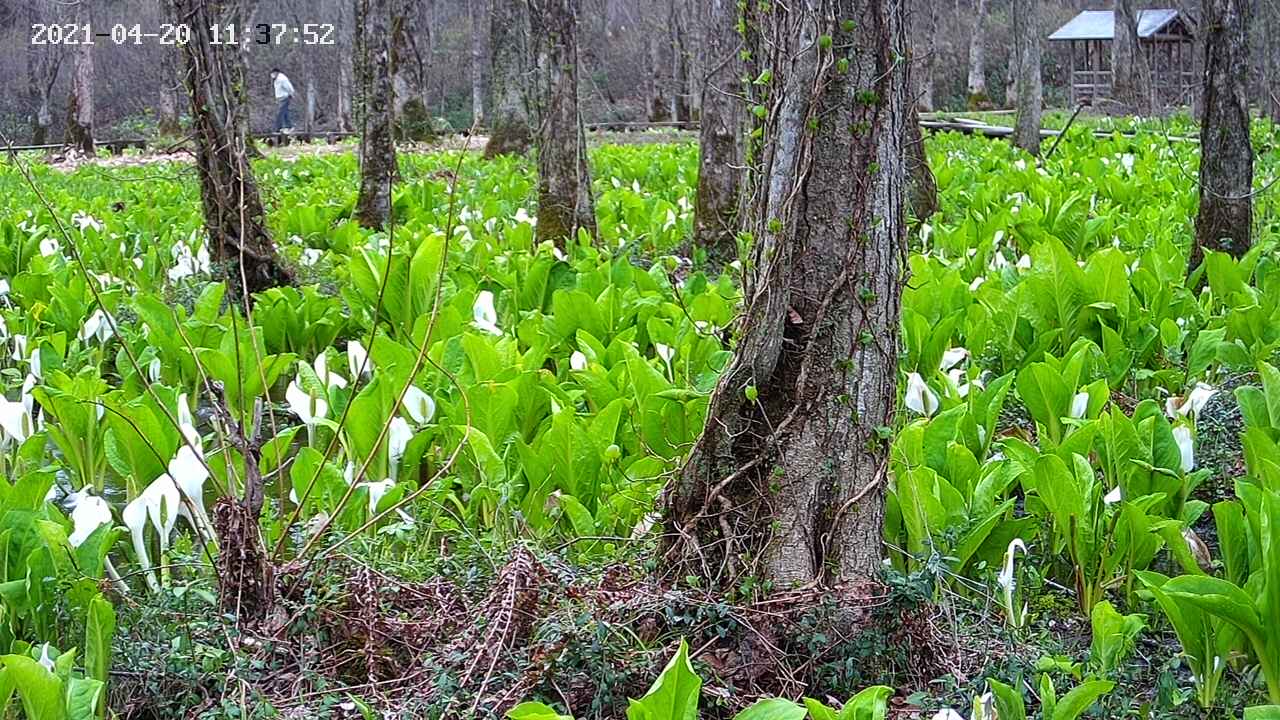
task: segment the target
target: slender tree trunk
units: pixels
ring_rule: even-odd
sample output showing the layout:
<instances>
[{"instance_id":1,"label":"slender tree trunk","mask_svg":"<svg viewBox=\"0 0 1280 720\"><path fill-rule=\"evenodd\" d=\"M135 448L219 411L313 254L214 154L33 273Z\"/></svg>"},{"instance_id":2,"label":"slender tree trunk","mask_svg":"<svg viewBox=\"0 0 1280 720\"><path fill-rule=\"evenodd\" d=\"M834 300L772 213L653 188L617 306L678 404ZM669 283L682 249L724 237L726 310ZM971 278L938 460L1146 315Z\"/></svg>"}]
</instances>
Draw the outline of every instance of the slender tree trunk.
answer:
<instances>
[{"instance_id":1,"label":"slender tree trunk","mask_svg":"<svg viewBox=\"0 0 1280 720\"><path fill-rule=\"evenodd\" d=\"M526 0L491 0L490 23L491 80L492 96L490 124L491 128L490 138L485 149L485 157L491 158L501 154L519 154L525 152L532 142L530 127L528 88L532 81L529 43L531 36Z\"/></svg>"},{"instance_id":2,"label":"slender tree trunk","mask_svg":"<svg viewBox=\"0 0 1280 720\"><path fill-rule=\"evenodd\" d=\"M934 71L936 64L936 38L938 31L938 21L937 4L935 0L918 0L915 16L920 24L919 31L913 34L922 40L917 51L913 52L913 74L917 79L918 94L917 107L926 111L935 110L934 93Z\"/></svg>"},{"instance_id":3,"label":"slender tree trunk","mask_svg":"<svg viewBox=\"0 0 1280 720\"><path fill-rule=\"evenodd\" d=\"M338 131L351 132L355 130L354 113L353 84L355 80L355 59L358 55L354 30L354 19L352 22L342 23L338 31L340 49L348 49L347 53L341 53L338 65L338 81L336 99L336 114Z\"/></svg>"},{"instance_id":4,"label":"slender tree trunk","mask_svg":"<svg viewBox=\"0 0 1280 720\"><path fill-rule=\"evenodd\" d=\"M703 84L699 141L700 156L694 226L694 243L705 250L714 261L726 263L737 257L737 239L742 157L741 68L738 51L739 37L737 30L737 0L705 0L706 35L703 45L710 71Z\"/></svg>"},{"instance_id":5,"label":"slender tree trunk","mask_svg":"<svg viewBox=\"0 0 1280 720\"><path fill-rule=\"evenodd\" d=\"M773 76L753 100L768 110L755 120L760 139L748 149L750 193L745 224L754 237L753 260L735 357L711 397L706 427L678 478L664 496L667 567L674 576L699 575L712 585L730 584L750 574L782 589L811 582L870 579L880 571L882 522L888 448L880 429L891 426L896 395L900 298L905 247L906 135L911 106L906 54L904 0L797 0L765 6L747 2L748 51Z\"/></svg>"},{"instance_id":6,"label":"slender tree trunk","mask_svg":"<svg viewBox=\"0 0 1280 720\"><path fill-rule=\"evenodd\" d=\"M53 87L56 82L62 59L61 47L53 45L40 45L30 44L26 49L29 101L32 107L31 124L32 144L42 145L47 143L52 125L51 99ZM27 6L27 27L38 22L60 21L57 8L47 0L32 0Z\"/></svg>"},{"instance_id":7,"label":"slender tree trunk","mask_svg":"<svg viewBox=\"0 0 1280 720\"><path fill-rule=\"evenodd\" d=\"M309 135L315 131L317 104L317 93L314 78L309 71L308 76L305 82L305 97L304 126L305 132Z\"/></svg>"},{"instance_id":8,"label":"slender tree trunk","mask_svg":"<svg viewBox=\"0 0 1280 720\"><path fill-rule=\"evenodd\" d=\"M471 63L470 67L472 92L473 125L478 127L485 122L486 76L486 65L488 57L485 48L485 23L487 16L484 0L471 0L468 4L471 29Z\"/></svg>"},{"instance_id":9,"label":"slender tree trunk","mask_svg":"<svg viewBox=\"0 0 1280 720\"><path fill-rule=\"evenodd\" d=\"M667 80L665 76L665 70L666 66L663 60L662 47L659 33L651 33L648 42L649 80L649 105L648 120L653 123L664 122L670 119L671 106L666 96L666 90Z\"/></svg>"},{"instance_id":10,"label":"slender tree trunk","mask_svg":"<svg viewBox=\"0 0 1280 720\"><path fill-rule=\"evenodd\" d=\"M1251 246L1253 154L1250 138L1250 122L1246 71L1250 58L1248 37L1250 0L1205 0L1204 15L1201 27L1206 34L1204 117L1201 129L1200 200L1196 226L1196 244L1190 260L1193 266L1199 262L1204 248L1227 252L1239 258Z\"/></svg>"},{"instance_id":11,"label":"slender tree trunk","mask_svg":"<svg viewBox=\"0 0 1280 720\"><path fill-rule=\"evenodd\" d=\"M1149 113L1149 79L1145 71L1146 61L1137 35L1137 13L1133 0L1113 0L1113 7L1115 30L1112 46L1112 99L1139 114Z\"/></svg>"},{"instance_id":12,"label":"slender tree trunk","mask_svg":"<svg viewBox=\"0 0 1280 720\"><path fill-rule=\"evenodd\" d=\"M248 156L248 134L243 57L237 47L211 44L207 29L216 24L243 23L242 5L235 0L170 0L174 20L192 28L191 41L181 47L185 60L184 80L189 96L203 209L212 258L227 264L229 283L236 294L253 293L293 281L290 274L279 260L265 221L265 213Z\"/></svg>"},{"instance_id":13,"label":"slender tree trunk","mask_svg":"<svg viewBox=\"0 0 1280 720\"><path fill-rule=\"evenodd\" d=\"M577 0L530 0L533 35L542 45L539 55L543 99L540 106L538 144L538 213L537 236L538 241L550 240L561 246L573 241L579 229L585 229L594 237L596 229L594 204L585 138L579 107L578 86Z\"/></svg>"},{"instance_id":14,"label":"slender tree trunk","mask_svg":"<svg viewBox=\"0 0 1280 720\"><path fill-rule=\"evenodd\" d=\"M1262 79L1259 103L1265 117L1269 118L1273 123L1280 124L1280 35L1280 0L1262 0L1260 7L1263 23L1263 44Z\"/></svg>"},{"instance_id":15,"label":"slender tree trunk","mask_svg":"<svg viewBox=\"0 0 1280 720\"><path fill-rule=\"evenodd\" d=\"M94 71L93 44L82 43L74 46L74 63L71 89L68 99L67 123L64 144L77 150L87 156L92 157L95 153L93 133L94 99ZM84 2L75 8L74 22L78 25L93 23L91 10Z\"/></svg>"},{"instance_id":16,"label":"slender tree trunk","mask_svg":"<svg viewBox=\"0 0 1280 720\"><path fill-rule=\"evenodd\" d=\"M968 105L971 109L985 109L991 106L986 84L985 51L985 23L987 12L987 0L975 0L974 17L968 48L968 75L967 79Z\"/></svg>"},{"instance_id":17,"label":"slender tree trunk","mask_svg":"<svg viewBox=\"0 0 1280 720\"><path fill-rule=\"evenodd\" d=\"M355 213L363 227L383 228L389 220L393 182L397 173L397 162L394 141L394 100L392 59L393 27L397 0L356 0L356 20L355 31L360 54L357 59L359 106L361 184Z\"/></svg>"},{"instance_id":18,"label":"slender tree trunk","mask_svg":"<svg viewBox=\"0 0 1280 720\"><path fill-rule=\"evenodd\" d=\"M922 131L920 127L919 111L913 104L906 125L905 158L909 180L908 208L912 217L918 222L926 219L939 210L936 180L929 165Z\"/></svg>"},{"instance_id":19,"label":"slender tree trunk","mask_svg":"<svg viewBox=\"0 0 1280 720\"><path fill-rule=\"evenodd\" d=\"M1013 138L1014 144L1034 156L1039 155L1042 101L1041 62L1041 36L1038 20L1038 12L1033 0L1014 0L1012 17L1015 28L1015 45L1016 61L1015 68L1017 95L1015 129Z\"/></svg>"},{"instance_id":20,"label":"slender tree trunk","mask_svg":"<svg viewBox=\"0 0 1280 720\"><path fill-rule=\"evenodd\" d=\"M161 135L173 137L181 133L181 129L179 118L179 91L181 87L181 83L176 66L179 50L175 48L163 48L160 68L162 77L157 100L157 128Z\"/></svg>"}]
</instances>

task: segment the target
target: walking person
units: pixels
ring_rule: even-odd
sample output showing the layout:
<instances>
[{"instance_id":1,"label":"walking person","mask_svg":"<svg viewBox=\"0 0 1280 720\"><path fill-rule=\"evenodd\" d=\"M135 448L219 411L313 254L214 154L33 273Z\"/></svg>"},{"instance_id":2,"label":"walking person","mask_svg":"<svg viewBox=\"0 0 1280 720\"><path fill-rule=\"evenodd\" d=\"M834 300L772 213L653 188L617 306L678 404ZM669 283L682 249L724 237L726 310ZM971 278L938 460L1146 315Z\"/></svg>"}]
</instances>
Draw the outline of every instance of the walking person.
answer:
<instances>
[{"instance_id":1,"label":"walking person","mask_svg":"<svg viewBox=\"0 0 1280 720\"><path fill-rule=\"evenodd\" d=\"M285 132L292 132L292 125L289 113L290 100L295 93L294 87L287 76L277 68L273 68L269 73L273 81L274 96L278 104L274 127L274 132L278 134Z\"/></svg>"}]
</instances>

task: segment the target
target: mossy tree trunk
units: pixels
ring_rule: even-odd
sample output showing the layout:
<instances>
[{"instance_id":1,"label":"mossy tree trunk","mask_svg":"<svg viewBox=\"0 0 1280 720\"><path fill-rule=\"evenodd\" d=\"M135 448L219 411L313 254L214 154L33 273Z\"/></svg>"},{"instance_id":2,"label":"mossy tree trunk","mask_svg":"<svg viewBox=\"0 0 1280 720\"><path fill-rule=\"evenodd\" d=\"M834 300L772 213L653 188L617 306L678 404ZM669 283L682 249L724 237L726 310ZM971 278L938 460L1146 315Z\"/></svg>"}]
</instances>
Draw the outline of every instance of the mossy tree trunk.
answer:
<instances>
[{"instance_id":1,"label":"mossy tree trunk","mask_svg":"<svg viewBox=\"0 0 1280 720\"><path fill-rule=\"evenodd\" d=\"M742 67L738 53L737 0L705 0L705 51L709 69L702 91L698 184L694 223L694 243L717 261L728 262L737 258L737 239L741 181L743 121L741 77Z\"/></svg>"},{"instance_id":2,"label":"mossy tree trunk","mask_svg":"<svg viewBox=\"0 0 1280 720\"><path fill-rule=\"evenodd\" d=\"M1246 68L1250 63L1249 39L1250 0L1206 0L1202 28L1206 35L1204 90L1204 114L1200 134L1201 156L1199 184L1199 210L1196 222L1196 242L1191 259L1192 265L1198 264L1205 248L1226 252L1239 258L1251 246L1253 158L1251 142Z\"/></svg>"},{"instance_id":3,"label":"mossy tree trunk","mask_svg":"<svg viewBox=\"0 0 1280 720\"><path fill-rule=\"evenodd\" d=\"M906 149L911 102L907 73L904 0L797 0L789 3L745 4L748 51L771 79L752 91L766 112L754 120L760 139L747 148L749 170L745 225L755 238L736 354L709 401L707 424L681 472L664 494L666 565L675 578L694 574L719 587L752 575L781 589L810 583L870 579L880 572L882 523L888 451L885 429L892 426L898 371L900 298L905 255Z\"/></svg>"},{"instance_id":4,"label":"mossy tree trunk","mask_svg":"<svg viewBox=\"0 0 1280 720\"><path fill-rule=\"evenodd\" d=\"M235 46L211 44L208 27L244 22L240 0L170 0L173 19L192 28L191 41L181 47L185 61L184 82L189 96L203 209L212 258L228 265L227 280L236 294L252 293L291 282L293 278L279 259L266 225L265 212L249 160L247 112L245 108L245 77L242 52Z\"/></svg>"},{"instance_id":5,"label":"mossy tree trunk","mask_svg":"<svg viewBox=\"0 0 1280 720\"><path fill-rule=\"evenodd\" d=\"M356 215L362 225L371 228L382 228L389 222L393 182L397 174L397 163L394 139L394 103L392 55L394 13L397 0L356 0L355 41L357 81L357 121L361 136L359 155L361 181L356 208Z\"/></svg>"},{"instance_id":6,"label":"mossy tree trunk","mask_svg":"<svg viewBox=\"0 0 1280 720\"><path fill-rule=\"evenodd\" d=\"M584 130L579 108L578 85L579 64L578 59L577 24L578 0L530 0L533 37L540 43L539 64L542 99L539 107L538 138L538 210L537 241L550 240L560 246L572 241L582 228L594 237L596 230L594 203Z\"/></svg>"},{"instance_id":7,"label":"mossy tree trunk","mask_svg":"<svg viewBox=\"0 0 1280 720\"><path fill-rule=\"evenodd\" d=\"M534 83L530 50L531 32L527 0L491 0L490 11L491 100L489 120L491 132L485 151L485 157L490 158L503 154L523 154L532 144L528 89Z\"/></svg>"}]
</instances>

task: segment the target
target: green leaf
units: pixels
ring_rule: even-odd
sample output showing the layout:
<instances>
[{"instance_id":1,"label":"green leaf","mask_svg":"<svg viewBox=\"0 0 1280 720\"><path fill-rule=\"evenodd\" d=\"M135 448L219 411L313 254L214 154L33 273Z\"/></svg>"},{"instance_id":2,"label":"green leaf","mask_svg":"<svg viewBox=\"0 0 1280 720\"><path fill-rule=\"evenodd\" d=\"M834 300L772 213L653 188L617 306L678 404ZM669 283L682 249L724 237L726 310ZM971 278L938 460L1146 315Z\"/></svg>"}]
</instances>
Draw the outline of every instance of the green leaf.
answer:
<instances>
[{"instance_id":1,"label":"green leaf","mask_svg":"<svg viewBox=\"0 0 1280 720\"><path fill-rule=\"evenodd\" d=\"M989 679L988 684L994 697L997 715L1000 720L1025 720L1026 716L1024 701L1020 692L1012 687L994 680Z\"/></svg>"},{"instance_id":2,"label":"green leaf","mask_svg":"<svg viewBox=\"0 0 1280 720\"><path fill-rule=\"evenodd\" d=\"M115 628L116 618L112 604L99 593L89 603L86 615L85 672L89 677L101 681L104 685L107 681L111 657L111 643Z\"/></svg>"},{"instance_id":3,"label":"green leaf","mask_svg":"<svg viewBox=\"0 0 1280 720\"><path fill-rule=\"evenodd\" d=\"M1252 637L1259 637L1263 635L1264 629L1252 599L1244 590L1229 582L1218 578L1206 576L1184 575L1172 579L1165 584L1164 589L1171 597L1192 603L1204 611L1224 619L1241 628L1244 632Z\"/></svg>"},{"instance_id":4,"label":"green leaf","mask_svg":"<svg viewBox=\"0 0 1280 720\"><path fill-rule=\"evenodd\" d=\"M536 702L524 702L507 711L506 716L509 720L574 720L569 716L560 714L552 708L542 703Z\"/></svg>"},{"instance_id":5,"label":"green leaf","mask_svg":"<svg viewBox=\"0 0 1280 720\"><path fill-rule=\"evenodd\" d=\"M1101 697L1111 692L1115 684L1109 681L1089 680L1074 688L1056 701L1052 714L1051 720L1075 720L1095 703Z\"/></svg>"},{"instance_id":6,"label":"green leaf","mask_svg":"<svg viewBox=\"0 0 1280 720\"><path fill-rule=\"evenodd\" d=\"M630 700L627 715L628 720L697 720L699 696L702 681L693 670L688 654L688 644L682 639L677 651L647 693L639 700Z\"/></svg>"},{"instance_id":7,"label":"green leaf","mask_svg":"<svg viewBox=\"0 0 1280 720\"><path fill-rule=\"evenodd\" d=\"M785 698L768 698L757 702L735 715L733 720L803 720L807 713L806 707Z\"/></svg>"},{"instance_id":8,"label":"green leaf","mask_svg":"<svg viewBox=\"0 0 1280 720\"><path fill-rule=\"evenodd\" d=\"M847 701L838 715L837 720L883 720L887 717L889 697L893 694L893 689L887 686L878 685L865 688Z\"/></svg>"},{"instance_id":9,"label":"green leaf","mask_svg":"<svg viewBox=\"0 0 1280 720\"><path fill-rule=\"evenodd\" d=\"M34 659L23 655L10 654L0 657L0 665L4 666L6 677L12 681L17 689L27 720L67 720L65 701L63 695L62 681Z\"/></svg>"}]
</instances>

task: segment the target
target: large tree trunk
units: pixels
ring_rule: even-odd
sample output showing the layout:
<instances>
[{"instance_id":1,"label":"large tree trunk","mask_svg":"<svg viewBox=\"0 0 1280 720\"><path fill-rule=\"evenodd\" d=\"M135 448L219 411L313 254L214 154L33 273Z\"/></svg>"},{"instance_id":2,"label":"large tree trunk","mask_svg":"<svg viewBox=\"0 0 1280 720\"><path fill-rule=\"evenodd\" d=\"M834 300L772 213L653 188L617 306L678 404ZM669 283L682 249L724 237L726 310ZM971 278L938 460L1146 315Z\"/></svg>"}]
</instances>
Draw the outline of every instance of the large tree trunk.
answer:
<instances>
[{"instance_id":1,"label":"large tree trunk","mask_svg":"<svg viewBox=\"0 0 1280 720\"><path fill-rule=\"evenodd\" d=\"M737 0L705 0L705 26L707 35L703 44L710 71L704 81L701 102L700 151L697 196L694 221L694 243L705 250L715 263L726 263L737 257L737 240L742 158L741 66L738 55Z\"/></svg>"},{"instance_id":2,"label":"large tree trunk","mask_svg":"<svg viewBox=\"0 0 1280 720\"><path fill-rule=\"evenodd\" d=\"M533 35L542 45L539 56L543 100L539 108L538 161L538 241L550 240L561 246L573 240L581 227L594 236L596 231L593 197L585 137L579 108L578 85L577 0L530 0Z\"/></svg>"},{"instance_id":3,"label":"large tree trunk","mask_svg":"<svg viewBox=\"0 0 1280 720\"><path fill-rule=\"evenodd\" d=\"M491 128L490 137L485 149L485 157L490 158L506 153L517 154L525 152L533 141L530 129L528 87L532 80L530 53L529 47L531 34L526 0L491 0L490 19L491 84L492 96L490 124Z\"/></svg>"},{"instance_id":4,"label":"large tree trunk","mask_svg":"<svg viewBox=\"0 0 1280 720\"><path fill-rule=\"evenodd\" d=\"M1137 14L1133 0L1113 0L1114 22L1114 40L1112 44L1112 99L1141 115L1149 111L1150 86L1146 71L1146 62L1137 35Z\"/></svg>"},{"instance_id":5,"label":"large tree trunk","mask_svg":"<svg viewBox=\"0 0 1280 720\"><path fill-rule=\"evenodd\" d=\"M1253 154L1251 143L1246 69L1250 59L1248 40L1250 0L1205 0L1202 27L1206 35L1204 117L1201 129L1200 200L1196 226L1196 243L1191 259L1193 265L1199 263L1203 247L1226 252L1238 257L1244 254L1251 245Z\"/></svg>"},{"instance_id":6,"label":"large tree trunk","mask_svg":"<svg viewBox=\"0 0 1280 720\"><path fill-rule=\"evenodd\" d=\"M93 134L94 96L94 75L93 44L82 43L75 46L72 85L68 99L67 121L64 144L77 150L87 156L92 157L95 153ZM90 9L85 3L76 5L74 21L77 25L92 24L92 14Z\"/></svg>"},{"instance_id":7,"label":"large tree trunk","mask_svg":"<svg viewBox=\"0 0 1280 720\"><path fill-rule=\"evenodd\" d=\"M180 49L167 47L161 49L161 59L160 66L161 78L157 101L157 123L160 134L172 137L181 133L179 117L179 92L181 88L181 81L177 67Z\"/></svg>"},{"instance_id":8,"label":"large tree trunk","mask_svg":"<svg viewBox=\"0 0 1280 720\"><path fill-rule=\"evenodd\" d=\"M336 97L336 107L337 129L342 132L351 132L355 131L354 108L355 59L357 55L354 31L354 18L349 22L341 23L338 30L339 36L339 48L349 49L347 53L341 53L338 65L338 81Z\"/></svg>"},{"instance_id":9,"label":"large tree trunk","mask_svg":"<svg viewBox=\"0 0 1280 720\"><path fill-rule=\"evenodd\" d=\"M468 4L471 28L471 62L470 66L472 94L472 121L474 126L481 126L485 120L486 83L485 83L487 55L485 51L485 21L487 17L484 0L470 0Z\"/></svg>"},{"instance_id":10,"label":"large tree trunk","mask_svg":"<svg viewBox=\"0 0 1280 720\"><path fill-rule=\"evenodd\" d=\"M985 109L991 106L986 84L985 51L985 23L987 12L987 0L975 0L974 16L968 48L968 74L967 78L968 106L972 109Z\"/></svg>"},{"instance_id":11,"label":"large tree trunk","mask_svg":"<svg viewBox=\"0 0 1280 720\"><path fill-rule=\"evenodd\" d=\"M707 424L681 473L664 497L667 566L674 576L698 575L719 586L751 575L783 589L811 582L873 578L880 571L882 521L888 447L881 428L892 426L898 373L900 296L905 252L906 132L910 103L906 54L904 0L799 0L767 6L746 3L750 55L773 75L756 99L768 112L756 121L760 139L748 151L750 188L746 227L754 236L753 262L735 357L710 399Z\"/></svg>"},{"instance_id":12,"label":"large tree trunk","mask_svg":"<svg viewBox=\"0 0 1280 720\"><path fill-rule=\"evenodd\" d=\"M1033 156L1039 156L1042 97L1041 64L1041 44L1037 9L1033 0L1014 0L1013 21L1015 28L1015 67L1017 94L1015 128L1013 143Z\"/></svg>"},{"instance_id":13,"label":"large tree trunk","mask_svg":"<svg viewBox=\"0 0 1280 720\"><path fill-rule=\"evenodd\" d=\"M364 227L383 228L390 218L392 185L397 173L397 163L394 139L394 101L392 57L393 29L396 0L357 0L355 32L357 37L358 119L361 135L360 152L361 184L357 201L356 215Z\"/></svg>"},{"instance_id":14,"label":"large tree trunk","mask_svg":"<svg viewBox=\"0 0 1280 720\"><path fill-rule=\"evenodd\" d=\"M197 144L196 160L201 184L202 203L212 258L226 264L228 281L237 296L292 282L290 274L280 262L266 225L264 210L248 155L248 125L245 107L245 77L242 54L237 47L211 44L207 29L216 24L243 23L242 7L237 0L170 0L174 20L192 27L191 40L181 48L185 58L184 79L190 101L193 131Z\"/></svg>"}]
</instances>

